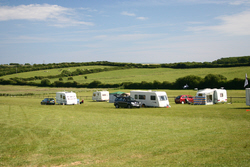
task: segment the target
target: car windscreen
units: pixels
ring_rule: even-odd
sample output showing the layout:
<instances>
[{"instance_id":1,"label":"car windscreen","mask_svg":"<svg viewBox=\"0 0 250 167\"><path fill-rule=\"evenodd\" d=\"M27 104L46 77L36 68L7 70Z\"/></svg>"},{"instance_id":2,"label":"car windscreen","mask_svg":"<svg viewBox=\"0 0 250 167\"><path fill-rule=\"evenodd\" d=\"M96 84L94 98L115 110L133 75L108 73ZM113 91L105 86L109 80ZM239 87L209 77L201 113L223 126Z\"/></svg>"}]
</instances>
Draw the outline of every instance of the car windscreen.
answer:
<instances>
[{"instance_id":1,"label":"car windscreen","mask_svg":"<svg viewBox=\"0 0 250 167\"><path fill-rule=\"evenodd\" d=\"M181 96L177 96L176 99L180 99Z\"/></svg>"},{"instance_id":2,"label":"car windscreen","mask_svg":"<svg viewBox=\"0 0 250 167\"><path fill-rule=\"evenodd\" d=\"M136 100L132 97L128 97L127 100L129 101L133 101Z\"/></svg>"},{"instance_id":3,"label":"car windscreen","mask_svg":"<svg viewBox=\"0 0 250 167\"><path fill-rule=\"evenodd\" d=\"M167 100L167 96L163 95L164 96L159 96L159 100L162 101L166 101Z\"/></svg>"}]
</instances>

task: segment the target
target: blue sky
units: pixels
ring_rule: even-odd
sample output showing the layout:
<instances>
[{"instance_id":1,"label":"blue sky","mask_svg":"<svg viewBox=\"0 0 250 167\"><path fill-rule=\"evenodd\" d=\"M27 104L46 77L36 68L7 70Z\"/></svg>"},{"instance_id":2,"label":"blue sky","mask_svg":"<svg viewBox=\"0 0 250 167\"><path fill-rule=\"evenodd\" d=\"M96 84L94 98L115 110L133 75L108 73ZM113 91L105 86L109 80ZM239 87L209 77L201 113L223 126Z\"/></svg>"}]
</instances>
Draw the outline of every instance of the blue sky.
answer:
<instances>
[{"instance_id":1,"label":"blue sky","mask_svg":"<svg viewBox=\"0 0 250 167\"><path fill-rule=\"evenodd\" d=\"M68 62L80 62L103 61L117 62L150 63L199 62L210 62L223 57L227 57L246 56L250 55L250 0L102 0L21 0L0 0L0 64L19 63L42 64Z\"/></svg>"}]
</instances>

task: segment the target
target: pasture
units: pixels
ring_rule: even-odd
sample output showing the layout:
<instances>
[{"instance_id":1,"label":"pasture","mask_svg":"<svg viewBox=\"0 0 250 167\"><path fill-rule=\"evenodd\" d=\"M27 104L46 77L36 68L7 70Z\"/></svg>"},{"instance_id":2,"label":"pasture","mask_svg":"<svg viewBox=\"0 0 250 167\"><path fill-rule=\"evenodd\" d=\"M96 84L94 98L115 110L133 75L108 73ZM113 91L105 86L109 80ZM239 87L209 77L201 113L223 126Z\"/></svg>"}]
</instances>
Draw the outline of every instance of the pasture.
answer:
<instances>
[{"instance_id":1,"label":"pasture","mask_svg":"<svg viewBox=\"0 0 250 167\"><path fill-rule=\"evenodd\" d=\"M73 80L68 81L68 77L62 77L64 82L71 82L75 81L79 83L88 83L92 82L96 80L103 82L101 83L106 83L113 84L125 82L140 82L142 81L153 82L154 80L162 82L165 81L173 82L180 77L184 77L188 75L195 75L204 78L208 74L219 74L225 76L227 80L231 80L235 78L240 78L244 79L247 72L250 71L250 67L246 66L247 67L242 67L220 68L201 68L183 69L161 68L150 69L146 68L142 69L127 69L111 71L108 71L77 76L73 76ZM64 68L58 69L44 70L14 74L10 75L3 76L0 78L7 79L17 77L26 78L30 77L39 76L55 75L60 74L62 70L67 70L71 72L77 69L82 69L107 68L111 68L107 66L82 66L80 67ZM51 83L60 79L58 78L50 79ZM36 80L32 82L40 83L42 80ZM87 79L84 77L87 76Z\"/></svg>"},{"instance_id":2,"label":"pasture","mask_svg":"<svg viewBox=\"0 0 250 167\"><path fill-rule=\"evenodd\" d=\"M112 103L102 102L95 102L86 99L84 104L80 105L67 106L63 105L44 106L40 105L42 99L38 98L10 97L0 97L0 111L1 115L0 120L0 166L103 166L246 166L250 166L250 108L244 103L222 104L207 106L186 105L176 104L170 101L171 108L116 109ZM172 96L186 93L193 94L194 90L166 90L168 96ZM228 91L228 96L244 96L244 90L232 90ZM78 90L78 96L83 95L91 95L94 90ZM24 89L29 89L35 92L40 91L30 87L21 87ZM42 92L54 92L58 90L42 90ZM1 89L11 89L7 86L3 88L1 85ZM22 88L14 87L12 89L20 89ZM118 90L108 90L111 92ZM120 90L126 92L130 90Z\"/></svg>"}]
</instances>

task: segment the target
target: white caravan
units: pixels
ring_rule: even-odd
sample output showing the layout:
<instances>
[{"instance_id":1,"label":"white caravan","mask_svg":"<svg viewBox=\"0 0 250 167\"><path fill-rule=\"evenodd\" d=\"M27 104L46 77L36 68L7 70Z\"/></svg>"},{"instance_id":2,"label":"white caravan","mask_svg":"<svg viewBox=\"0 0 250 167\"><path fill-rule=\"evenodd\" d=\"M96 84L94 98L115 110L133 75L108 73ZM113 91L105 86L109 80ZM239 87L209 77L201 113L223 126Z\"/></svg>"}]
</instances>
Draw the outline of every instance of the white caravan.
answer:
<instances>
[{"instance_id":1,"label":"white caravan","mask_svg":"<svg viewBox=\"0 0 250 167\"><path fill-rule=\"evenodd\" d=\"M72 105L77 104L77 100L76 93L72 92L57 92L56 95L56 101L58 104L67 105Z\"/></svg>"},{"instance_id":2,"label":"white caravan","mask_svg":"<svg viewBox=\"0 0 250 167\"><path fill-rule=\"evenodd\" d=\"M95 91L97 92L93 92L92 100L97 101L109 101L109 91Z\"/></svg>"},{"instance_id":3,"label":"white caravan","mask_svg":"<svg viewBox=\"0 0 250 167\"><path fill-rule=\"evenodd\" d=\"M208 89L199 90L196 95L194 99L194 104L199 105L210 105L219 103L223 103L227 102L227 91L224 89L212 89L206 88Z\"/></svg>"},{"instance_id":4,"label":"white caravan","mask_svg":"<svg viewBox=\"0 0 250 167\"><path fill-rule=\"evenodd\" d=\"M150 91L134 90L132 91L130 91L130 96L134 98L137 101L141 102L142 106L145 107L145 106L150 107L170 107L168 98L166 92L154 91L148 90Z\"/></svg>"},{"instance_id":5,"label":"white caravan","mask_svg":"<svg viewBox=\"0 0 250 167\"><path fill-rule=\"evenodd\" d=\"M250 106L250 88L246 88L246 105Z\"/></svg>"}]
</instances>

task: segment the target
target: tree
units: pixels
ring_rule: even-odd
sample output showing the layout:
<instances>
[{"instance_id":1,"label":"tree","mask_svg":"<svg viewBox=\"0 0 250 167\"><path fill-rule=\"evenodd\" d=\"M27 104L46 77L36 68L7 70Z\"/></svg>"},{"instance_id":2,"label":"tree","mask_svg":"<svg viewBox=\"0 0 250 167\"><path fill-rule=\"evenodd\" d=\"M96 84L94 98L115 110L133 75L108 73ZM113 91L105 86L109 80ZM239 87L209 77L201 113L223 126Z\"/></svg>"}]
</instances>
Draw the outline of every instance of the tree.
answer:
<instances>
[{"instance_id":1,"label":"tree","mask_svg":"<svg viewBox=\"0 0 250 167\"><path fill-rule=\"evenodd\" d=\"M204 79L204 83L203 85L204 87L213 88L220 87L224 85L227 80L228 79L224 76L219 74L209 74L207 75L206 75Z\"/></svg>"},{"instance_id":2,"label":"tree","mask_svg":"<svg viewBox=\"0 0 250 167\"><path fill-rule=\"evenodd\" d=\"M198 76L192 75L187 75L189 76L182 77L177 79L174 84L175 88L179 89L182 88L183 88L183 86L187 84L190 87L188 88L192 88L199 87L200 83L202 80L202 78Z\"/></svg>"},{"instance_id":3,"label":"tree","mask_svg":"<svg viewBox=\"0 0 250 167\"><path fill-rule=\"evenodd\" d=\"M42 79L41 81L41 85L44 86L49 86L51 83L49 79Z\"/></svg>"}]
</instances>

